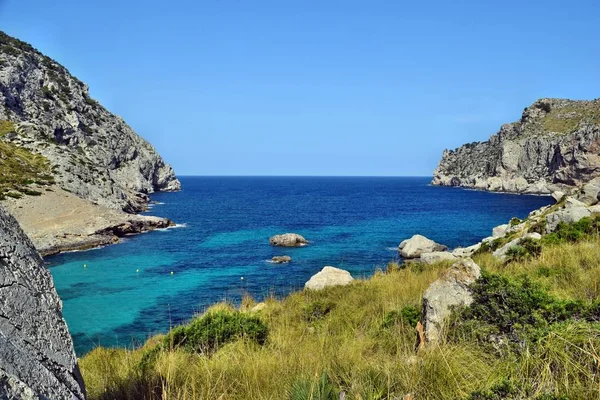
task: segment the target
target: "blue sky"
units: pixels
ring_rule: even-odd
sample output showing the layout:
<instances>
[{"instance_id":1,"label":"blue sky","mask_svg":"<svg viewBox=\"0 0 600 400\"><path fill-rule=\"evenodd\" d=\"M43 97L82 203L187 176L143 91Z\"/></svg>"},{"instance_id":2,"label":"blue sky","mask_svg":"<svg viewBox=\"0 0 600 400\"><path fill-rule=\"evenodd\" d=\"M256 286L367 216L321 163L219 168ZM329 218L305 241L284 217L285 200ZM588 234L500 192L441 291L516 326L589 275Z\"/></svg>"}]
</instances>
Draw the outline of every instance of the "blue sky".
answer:
<instances>
[{"instance_id":1,"label":"blue sky","mask_svg":"<svg viewBox=\"0 0 600 400\"><path fill-rule=\"evenodd\" d=\"M388 1L194 1L180 0L162 1L0 0L0 29L29 43L65 65L72 73L90 85L91 95L113 112L123 117L136 131L151 142L180 175L430 175L445 148L454 148L466 142L487 139L503 123L519 119L522 109L540 97L600 98L600 3L596 1L440 1L418 2Z\"/></svg>"}]
</instances>

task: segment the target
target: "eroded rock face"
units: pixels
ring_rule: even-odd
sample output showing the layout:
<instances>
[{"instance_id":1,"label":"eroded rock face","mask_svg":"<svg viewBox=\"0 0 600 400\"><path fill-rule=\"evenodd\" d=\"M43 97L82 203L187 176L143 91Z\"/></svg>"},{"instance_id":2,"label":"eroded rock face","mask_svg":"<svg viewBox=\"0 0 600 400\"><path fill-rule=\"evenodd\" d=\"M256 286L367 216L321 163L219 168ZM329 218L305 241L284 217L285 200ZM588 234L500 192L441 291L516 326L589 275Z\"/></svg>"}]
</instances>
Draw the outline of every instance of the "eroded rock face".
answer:
<instances>
[{"instance_id":1,"label":"eroded rock face","mask_svg":"<svg viewBox=\"0 0 600 400\"><path fill-rule=\"evenodd\" d=\"M151 145L132 130L123 119L111 113L89 97L88 86L71 75L64 67L40 53L29 45L0 32L0 103L5 106L0 108L0 120L7 120L16 123L16 134L7 135L2 139L47 157L52 166L53 177L60 186L82 198L107 207L132 212L143 210L148 201L147 194L157 191L180 190L180 185L172 168L164 162Z\"/></svg>"},{"instance_id":2,"label":"eroded rock face","mask_svg":"<svg viewBox=\"0 0 600 400\"><path fill-rule=\"evenodd\" d=\"M292 233L287 233L283 234L274 236L269 239L270 244L274 246L291 247L297 247L306 245L308 242L304 237L298 234Z\"/></svg>"},{"instance_id":3,"label":"eroded rock face","mask_svg":"<svg viewBox=\"0 0 600 400\"><path fill-rule=\"evenodd\" d=\"M442 252L447 250L447 246L442 245L435 242L421 235L414 235L409 239L402 241L399 246L399 252L402 257L408 259L412 259L420 257L422 253Z\"/></svg>"},{"instance_id":4,"label":"eroded rock face","mask_svg":"<svg viewBox=\"0 0 600 400\"><path fill-rule=\"evenodd\" d=\"M577 201L578 200L585 204L589 206L597 204L600 199L600 177L593 179L584 185L577 197Z\"/></svg>"},{"instance_id":5,"label":"eroded rock face","mask_svg":"<svg viewBox=\"0 0 600 400\"><path fill-rule=\"evenodd\" d=\"M454 150L445 150L438 166L435 170L432 184L436 185L469 187L483 190L525 193L537 193L550 194L556 191L570 192L600 174L600 122L596 116L600 108L600 100L586 101L575 101L559 99L540 99L524 110L521 120L517 122L503 125L498 133L491 136L488 141L467 144Z\"/></svg>"},{"instance_id":6,"label":"eroded rock face","mask_svg":"<svg viewBox=\"0 0 600 400\"><path fill-rule=\"evenodd\" d=\"M466 258L457 262L437 280L433 282L425 292L423 296L422 322L424 329L426 342L438 343L443 341L443 337L442 333L453 308L458 307L462 307L470 305L473 301L469 286L477 280L481 274L480 267L470 259Z\"/></svg>"},{"instance_id":7,"label":"eroded rock face","mask_svg":"<svg viewBox=\"0 0 600 400\"><path fill-rule=\"evenodd\" d=\"M59 399L85 399L84 384L79 370L70 335L65 322L62 317L62 304L55 290L50 272L45 268L41 259L28 238L22 231L13 217L0 208L0 398L19 399L28 398Z\"/></svg>"},{"instance_id":8,"label":"eroded rock face","mask_svg":"<svg viewBox=\"0 0 600 400\"><path fill-rule=\"evenodd\" d=\"M311 277L310 280L305 283L305 289L318 290L333 286L344 286L350 284L353 280L353 278L349 272L345 270L329 266L326 266L319 272Z\"/></svg>"}]
</instances>

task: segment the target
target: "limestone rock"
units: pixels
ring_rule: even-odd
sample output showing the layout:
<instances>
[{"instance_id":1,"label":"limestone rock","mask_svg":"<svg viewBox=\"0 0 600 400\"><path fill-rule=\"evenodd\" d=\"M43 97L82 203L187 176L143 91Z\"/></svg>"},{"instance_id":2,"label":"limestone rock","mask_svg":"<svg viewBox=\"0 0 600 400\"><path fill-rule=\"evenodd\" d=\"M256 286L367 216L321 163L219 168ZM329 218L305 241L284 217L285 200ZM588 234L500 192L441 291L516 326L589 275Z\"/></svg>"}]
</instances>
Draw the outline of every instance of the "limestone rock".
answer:
<instances>
[{"instance_id":1,"label":"limestone rock","mask_svg":"<svg viewBox=\"0 0 600 400\"><path fill-rule=\"evenodd\" d=\"M504 225L500 225L494 228L493 229L492 237L495 238L501 237L505 235L508 228L509 228L509 224L502 224Z\"/></svg>"},{"instance_id":2,"label":"limestone rock","mask_svg":"<svg viewBox=\"0 0 600 400\"><path fill-rule=\"evenodd\" d=\"M437 185L466 187L492 191L547 194L560 191L568 194L600 174L600 156L597 149L597 144L600 140L600 124L595 116L600 110L600 99L589 101L576 101L561 99L540 99L524 110L521 119L516 122L502 125L499 131L484 142L477 142L466 144L454 150L445 150L435 171L432 184ZM573 130L563 127L575 123Z\"/></svg>"},{"instance_id":3,"label":"limestone rock","mask_svg":"<svg viewBox=\"0 0 600 400\"><path fill-rule=\"evenodd\" d=\"M593 205L597 204L600 199L600 177L598 177L593 179L584 185L577 197L578 200L587 205Z\"/></svg>"},{"instance_id":4,"label":"limestone rock","mask_svg":"<svg viewBox=\"0 0 600 400\"><path fill-rule=\"evenodd\" d=\"M283 256L276 256L272 257L272 262L277 264L288 263L292 260L290 256L285 255Z\"/></svg>"},{"instance_id":5,"label":"limestone rock","mask_svg":"<svg viewBox=\"0 0 600 400\"><path fill-rule=\"evenodd\" d=\"M591 216L591 213L589 209L583 206L573 206L567 208L561 209L547 215L546 218L546 233L550 233L555 231L558 226L560 222L569 223L573 223L578 221L585 217Z\"/></svg>"},{"instance_id":6,"label":"limestone rock","mask_svg":"<svg viewBox=\"0 0 600 400\"><path fill-rule=\"evenodd\" d=\"M72 340L62 315L62 304L55 290L50 272L45 268L41 259L30 241L20 228L14 218L0 207L0 398L85 399L85 390L73 348Z\"/></svg>"},{"instance_id":7,"label":"limestone rock","mask_svg":"<svg viewBox=\"0 0 600 400\"><path fill-rule=\"evenodd\" d=\"M446 251L436 252L422 253L420 256L420 260L424 263L429 265L445 261L456 261L457 257L451 253Z\"/></svg>"},{"instance_id":8,"label":"limestone rock","mask_svg":"<svg viewBox=\"0 0 600 400\"><path fill-rule=\"evenodd\" d=\"M304 237L298 234L294 233L287 233L283 234L274 236L269 239L270 244L274 246L291 247L297 247L306 245L308 242Z\"/></svg>"},{"instance_id":9,"label":"limestone rock","mask_svg":"<svg viewBox=\"0 0 600 400\"><path fill-rule=\"evenodd\" d=\"M261 311L266 307L266 303L262 302L261 302L257 304L251 309L251 312L257 312Z\"/></svg>"},{"instance_id":10,"label":"limestone rock","mask_svg":"<svg viewBox=\"0 0 600 400\"><path fill-rule=\"evenodd\" d=\"M414 235L409 239L402 241L399 246L399 251L401 256L408 259L417 258L423 253L439 252L448 250L446 246L439 244L421 235Z\"/></svg>"},{"instance_id":11,"label":"limestone rock","mask_svg":"<svg viewBox=\"0 0 600 400\"><path fill-rule=\"evenodd\" d=\"M509 249L513 247L518 245L523 240L527 238L529 239L540 240L542 236L538 233L528 233L521 237L516 238L512 240L500 248L493 252L493 256L499 259L504 260Z\"/></svg>"},{"instance_id":12,"label":"limestone rock","mask_svg":"<svg viewBox=\"0 0 600 400\"><path fill-rule=\"evenodd\" d=\"M565 193L561 191L554 191L551 195L553 199L557 202L559 202L565 195Z\"/></svg>"},{"instance_id":13,"label":"limestone rock","mask_svg":"<svg viewBox=\"0 0 600 400\"><path fill-rule=\"evenodd\" d=\"M0 86L0 120L8 120L16 124L16 134L5 136L3 140L46 157L52 166L52 174L58 185L81 198L89 200L96 204L133 213L144 210L148 202L148 194L157 191L180 190L180 183L175 177L173 169L162 159L148 142L139 136L119 117L111 113L90 97L88 86L70 74L66 68L39 52L29 45L0 32Z\"/></svg>"},{"instance_id":14,"label":"limestone rock","mask_svg":"<svg viewBox=\"0 0 600 400\"><path fill-rule=\"evenodd\" d=\"M479 278L481 273L480 268L477 264L470 259L462 259L457 262L438 279L432 283L423 295L423 300L422 323L424 327L426 342L438 343L443 341L442 333L446 322L451 313L453 308L467 306L471 304L473 300L469 287L473 283Z\"/></svg>"},{"instance_id":15,"label":"limestone rock","mask_svg":"<svg viewBox=\"0 0 600 400\"><path fill-rule=\"evenodd\" d=\"M469 246L465 248L460 247L453 250L452 253L455 257L463 258L472 256L477 250L481 247L482 243L478 243L471 246Z\"/></svg>"},{"instance_id":16,"label":"limestone rock","mask_svg":"<svg viewBox=\"0 0 600 400\"><path fill-rule=\"evenodd\" d=\"M332 286L344 286L349 284L354 280L348 271L330 266L326 266L319 272L311 277L310 280L305 283L305 289L318 290Z\"/></svg>"}]
</instances>

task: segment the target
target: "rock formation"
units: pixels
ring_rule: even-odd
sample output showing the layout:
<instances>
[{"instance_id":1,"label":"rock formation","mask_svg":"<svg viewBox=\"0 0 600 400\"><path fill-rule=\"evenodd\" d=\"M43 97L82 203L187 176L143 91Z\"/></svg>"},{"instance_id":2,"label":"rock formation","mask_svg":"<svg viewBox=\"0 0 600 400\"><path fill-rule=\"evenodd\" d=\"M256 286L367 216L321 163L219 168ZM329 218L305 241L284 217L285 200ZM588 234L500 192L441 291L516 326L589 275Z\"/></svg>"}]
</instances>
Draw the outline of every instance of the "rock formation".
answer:
<instances>
[{"instance_id":1,"label":"rock formation","mask_svg":"<svg viewBox=\"0 0 600 400\"><path fill-rule=\"evenodd\" d=\"M310 280L305 283L305 289L316 290L320 290L332 286L344 286L349 284L354 280L348 271L330 266L326 266L319 272L311 277Z\"/></svg>"},{"instance_id":2,"label":"rock formation","mask_svg":"<svg viewBox=\"0 0 600 400\"><path fill-rule=\"evenodd\" d=\"M269 239L270 244L274 246L289 247L297 247L306 245L308 242L304 237L298 234L292 233L287 233L283 234L274 236Z\"/></svg>"},{"instance_id":3,"label":"rock formation","mask_svg":"<svg viewBox=\"0 0 600 400\"><path fill-rule=\"evenodd\" d=\"M454 150L445 150L438 166L435 170L432 184L436 185L469 187L483 190L525 193L538 193L549 194L558 190L569 193L600 174L600 99L589 101L577 101L557 99L540 99L524 110L520 121L503 125L498 133L491 136L488 141L466 144Z\"/></svg>"},{"instance_id":4,"label":"rock formation","mask_svg":"<svg viewBox=\"0 0 600 400\"><path fill-rule=\"evenodd\" d=\"M399 246L399 252L402 257L408 259L412 259L419 258L422 253L442 252L447 250L447 246L442 245L435 242L419 234L413 236L409 239L402 241Z\"/></svg>"},{"instance_id":5,"label":"rock formation","mask_svg":"<svg viewBox=\"0 0 600 400\"><path fill-rule=\"evenodd\" d=\"M25 150L48 162L47 180L82 198L105 207L133 212L142 211L148 202L147 194L157 191L179 190L180 186L171 167L165 163L150 144L139 136L119 117L111 113L90 97L87 85L71 75L64 67L27 44L0 32L0 121L8 127L0 134L0 140L9 146ZM34 188L37 183L31 182Z\"/></svg>"},{"instance_id":6,"label":"rock formation","mask_svg":"<svg viewBox=\"0 0 600 400\"><path fill-rule=\"evenodd\" d=\"M13 217L0 207L0 398L5 399L85 399L85 390L73 348L72 341L65 322L62 317L62 304L54 288L52 278L32 244Z\"/></svg>"},{"instance_id":7,"label":"rock formation","mask_svg":"<svg viewBox=\"0 0 600 400\"><path fill-rule=\"evenodd\" d=\"M276 256L272 257L272 262L277 264L288 263L292 260L290 256L285 255L283 256Z\"/></svg>"},{"instance_id":8,"label":"rock formation","mask_svg":"<svg viewBox=\"0 0 600 400\"><path fill-rule=\"evenodd\" d=\"M466 306L470 305L473 301L469 286L477 280L481 274L480 267L470 259L462 259L454 264L437 280L433 282L425 292L423 296L423 305L422 318L421 322L424 328L426 342L440 343L443 339L442 333L453 308Z\"/></svg>"}]
</instances>

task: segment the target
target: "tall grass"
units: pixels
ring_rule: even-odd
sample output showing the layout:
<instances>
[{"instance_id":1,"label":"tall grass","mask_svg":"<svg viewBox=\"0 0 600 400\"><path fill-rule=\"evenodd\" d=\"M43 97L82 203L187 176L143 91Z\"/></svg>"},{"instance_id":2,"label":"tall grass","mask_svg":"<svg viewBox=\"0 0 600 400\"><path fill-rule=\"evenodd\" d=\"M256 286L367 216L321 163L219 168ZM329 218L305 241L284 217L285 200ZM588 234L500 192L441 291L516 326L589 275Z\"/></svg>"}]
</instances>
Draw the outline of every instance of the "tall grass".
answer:
<instances>
[{"instance_id":1,"label":"tall grass","mask_svg":"<svg viewBox=\"0 0 600 400\"><path fill-rule=\"evenodd\" d=\"M269 337L264 345L243 338L226 344L208 356L172 347L158 350L155 363L141 369L142 358L164 340L160 337L151 338L143 348L133 350L97 348L80 361L90 399L337 399L343 393L346 399L401 399L410 394L413 399L448 399L551 398L587 399L600 398L599 376L600 329L592 322L570 320L556 325L536 336L535 341L527 342L516 352L494 351L467 338L429 347L417 353L415 349L416 333L408 318L401 318L402 311L420 307L422 293L449 264L399 269L390 266L387 273L378 273L368 280L356 281L349 286L293 293L281 300L266 299L267 307L255 314L269 327ZM583 242L545 245L540 255L529 260L501 263L488 254L478 255L474 260L488 272L508 276L527 276L557 298L590 301L597 298L600 278L600 242L595 238ZM246 297L240 309L248 313L255 301Z\"/></svg>"}]
</instances>

